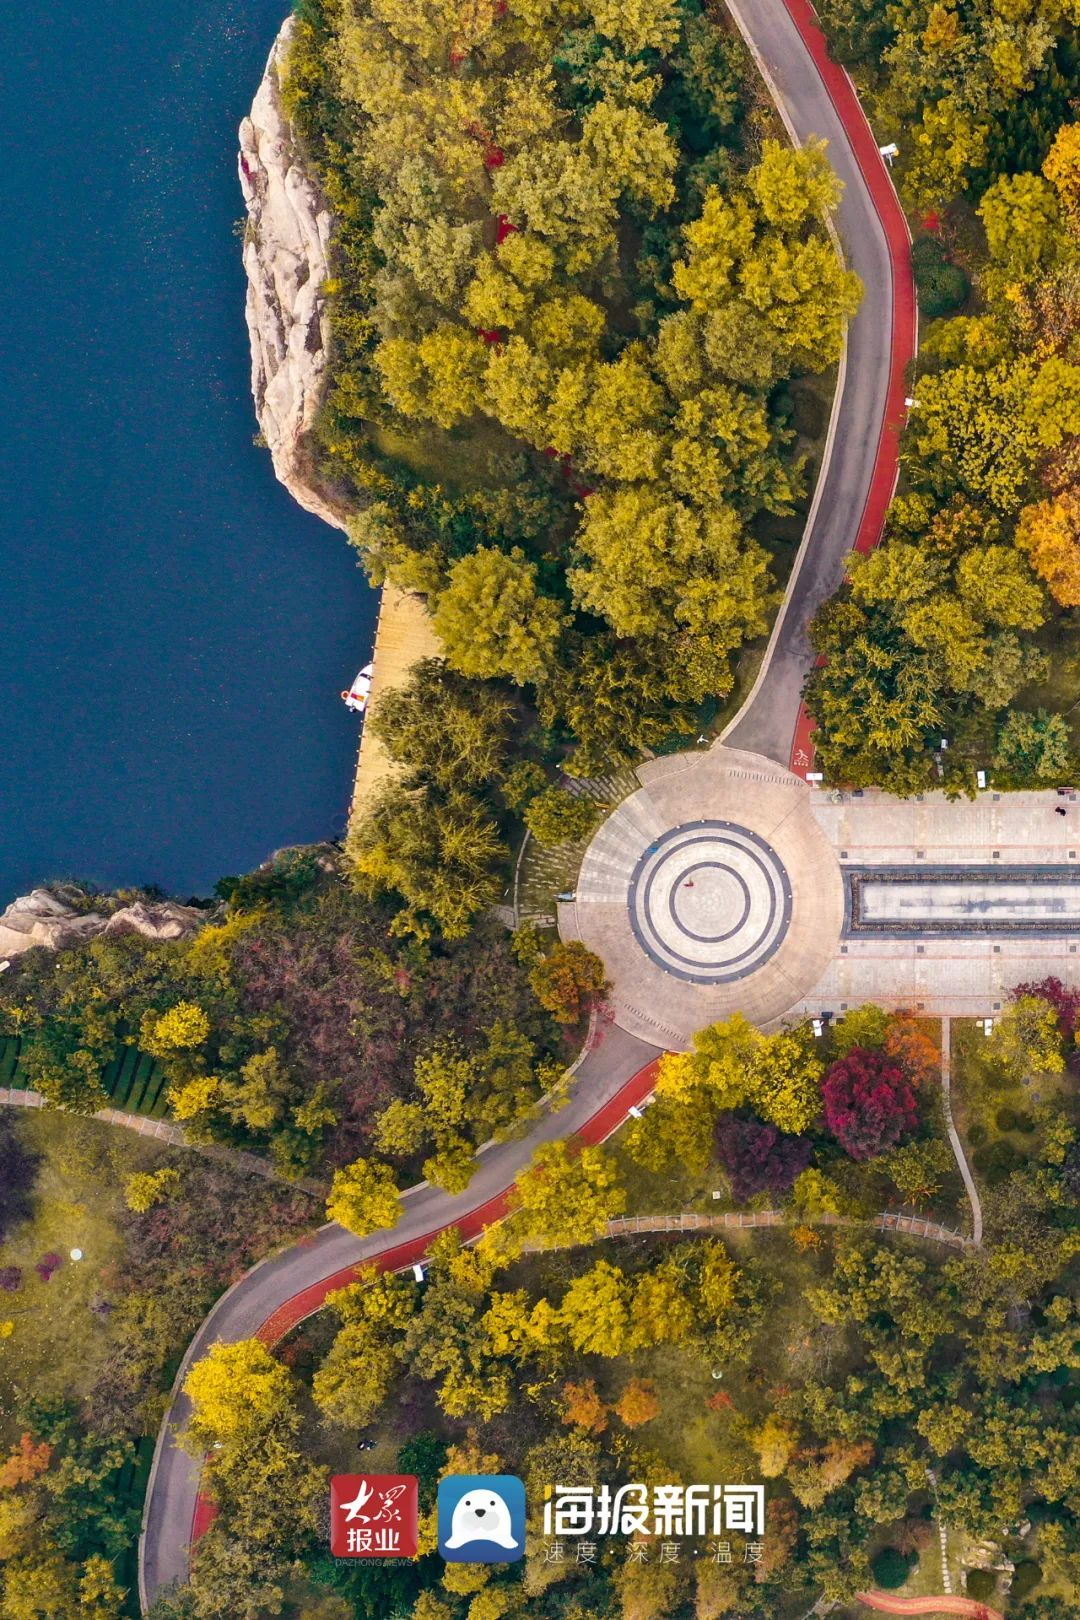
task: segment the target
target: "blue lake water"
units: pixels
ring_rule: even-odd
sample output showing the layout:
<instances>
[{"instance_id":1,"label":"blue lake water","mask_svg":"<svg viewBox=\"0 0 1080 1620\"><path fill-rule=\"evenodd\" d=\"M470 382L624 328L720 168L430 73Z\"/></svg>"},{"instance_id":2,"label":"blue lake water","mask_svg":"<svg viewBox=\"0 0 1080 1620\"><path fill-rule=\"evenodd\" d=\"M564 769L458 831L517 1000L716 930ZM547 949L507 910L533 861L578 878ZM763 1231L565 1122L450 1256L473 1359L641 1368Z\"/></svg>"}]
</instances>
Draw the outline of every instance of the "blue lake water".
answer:
<instances>
[{"instance_id":1,"label":"blue lake water","mask_svg":"<svg viewBox=\"0 0 1080 1620\"><path fill-rule=\"evenodd\" d=\"M0 371L4 456L0 500L0 905L40 880L77 875L105 884L155 882L176 893L206 892L217 876L249 868L279 845L341 833L350 793L358 727L337 696L369 654L376 602L342 536L301 511L274 481L267 453L255 448L239 246L231 227L243 210L236 175L236 126L248 107L288 0L47 0L0 14L0 140L6 273Z\"/></svg>"}]
</instances>

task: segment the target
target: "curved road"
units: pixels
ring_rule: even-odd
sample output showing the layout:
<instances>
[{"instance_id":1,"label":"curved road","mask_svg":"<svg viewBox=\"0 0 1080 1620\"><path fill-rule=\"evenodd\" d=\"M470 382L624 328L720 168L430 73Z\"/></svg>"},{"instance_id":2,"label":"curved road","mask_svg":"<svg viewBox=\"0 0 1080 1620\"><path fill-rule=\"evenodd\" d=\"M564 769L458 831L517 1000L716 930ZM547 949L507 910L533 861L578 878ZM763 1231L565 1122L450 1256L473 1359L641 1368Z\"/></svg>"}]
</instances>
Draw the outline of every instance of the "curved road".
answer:
<instances>
[{"instance_id":1,"label":"curved road","mask_svg":"<svg viewBox=\"0 0 1080 1620\"><path fill-rule=\"evenodd\" d=\"M912 353L913 333L898 333L893 269L908 263L895 234L903 218L849 83L826 59L805 0L736 0L731 9L760 64L794 140L820 134L829 140L829 157L847 186L838 221L845 256L865 281L864 302L849 334L846 361L834 406L827 458L789 590L757 685L725 740L788 765L809 658L804 629L815 607L839 583L846 554L855 546L875 543L873 491L891 493L897 462L888 422L894 417L897 373ZM503 1212L508 1190L540 1143L576 1133L587 1141L601 1141L622 1123L629 1106L651 1092L658 1049L612 1025L581 1062L567 1106L541 1118L527 1136L483 1150L472 1186L456 1198L425 1185L408 1191L401 1220L394 1230L359 1239L333 1224L255 1267L218 1302L188 1348L157 1445L145 1506L140 1552L140 1600L145 1611L163 1589L187 1576L189 1547L207 1516L199 1497L200 1464L176 1447L173 1434L187 1422L190 1407L180 1391L188 1366L218 1340L233 1341L256 1334L270 1344L315 1310L363 1262L399 1268L423 1257L433 1234L452 1224L471 1237Z\"/></svg>"},{"instance_id":2,"label":"curved road","mask_svg":"<svg viewBox=\"0 0 1080 1620\"><path fill-rule=\"evenodd\" d=\"M754 55L795 145L817 136L827 139L829 160L845 186L835 222L844 260L863 280L863 300L849 329L820 473L802 541L759 675L746 701L721 736L729 746L766 756L799 774L812 764L809 720L800 698L812 661L807 628L818 606L840 586L848 553L876 546L896 481L898 436L904 420L905 368L916 351L917 329L908 226L874 138L846 73L830 60L808 0L728 0L729 9Z\"/></svg>"},{"instance_id":3,"label":"curved road","mask_svg":"<svg viewBox=\"0 0 1080 1620\"><path fill-rule=\"evenodd\" d=\"M590 1143L602 1140L624 1122L629 1106L651 1093L659 1050L611 1024L581 1061L567 1105L544 1113L527 1136L483 1149L473 1181L465 1193L453 1197L425 1183L405 1193L403 1215L391 1234L382 1231L361 1240L334 1223L259 1264L220 1299L193 1339L178 1373L165 1424L159 1435L147 1496L140 1547L140 1599L145 1611L164 1588L187 1577L189 1548L198 1507L201 1464L176 1447L172 1431L185 1426L191 1406L180 1390L188 1368L218 1340L235 1341L256 1335L271 1344L320 1307L329 1292L347 1283L358 1264L372 1262L387 1270L406 1266L424 1257L432 1235L452 1224L471 1237L504 1212L507 1192L540 1143L576 1134Z\"/></svg>"}]
</instances>

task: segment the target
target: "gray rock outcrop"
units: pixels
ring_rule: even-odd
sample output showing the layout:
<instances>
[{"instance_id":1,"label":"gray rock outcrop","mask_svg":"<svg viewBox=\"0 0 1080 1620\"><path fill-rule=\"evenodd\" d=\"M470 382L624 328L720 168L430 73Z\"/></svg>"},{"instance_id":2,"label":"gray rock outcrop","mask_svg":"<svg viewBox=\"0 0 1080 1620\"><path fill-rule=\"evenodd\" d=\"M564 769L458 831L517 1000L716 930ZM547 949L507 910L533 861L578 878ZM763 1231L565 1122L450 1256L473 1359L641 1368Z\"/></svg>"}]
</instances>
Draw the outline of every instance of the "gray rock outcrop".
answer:
<instances>
[{"instance_id":1,"label":"gray rock outcrop","mask_svg":"<svg viewBox=\"0 0 1080 1620\"><path fill-rule=\"evenodd\" d=\"M294 26L290 15L275 41L249 116L240 125L239 175L248 215L243 258L248 280L246 315L252 354L252 387L257 417L271 454L275 473L300 505L338 528L345 528L345 511L314 474L306 440L321 400L328 355L329 325L322 288L329 274L328 253L333 217L314 177L306 169L281 98L281 71Z\"/></svg>"},{"instance_id":2,"label":"gray rock outcrop","mask_svg":"<svg viewBox=\"0 0 1080 1620\"><path fill-rule=\"evenodd\" d=\"M174 940L191 936L206 920L206 912L173 901L151 902L137 901L106 913L97 911L83 912L57 894L44 887L14 900L0 915L0 958L9 958L38 945L53 950L77 947L103 934L134 932L159 940Z\"/></svg>"}]
</instances>

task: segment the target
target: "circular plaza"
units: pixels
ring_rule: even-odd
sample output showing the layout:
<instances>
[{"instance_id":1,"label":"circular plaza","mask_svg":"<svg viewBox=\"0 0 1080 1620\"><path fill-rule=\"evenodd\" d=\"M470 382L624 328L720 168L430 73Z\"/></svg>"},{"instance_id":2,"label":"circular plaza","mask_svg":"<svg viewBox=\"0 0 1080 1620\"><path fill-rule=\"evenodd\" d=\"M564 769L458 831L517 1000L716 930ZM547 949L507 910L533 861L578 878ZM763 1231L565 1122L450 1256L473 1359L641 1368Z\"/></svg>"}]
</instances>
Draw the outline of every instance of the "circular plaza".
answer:
<instances>
[{"instance_id":1,"label":"circular plaza","mask_svg":"<svg viewBox=\"0 0 1080 1620\"><path fill-rule=\"evenodd\" d=\"M639 945L652 961L670 974L693 984L710 985L744 978L768 960L782 944L790 922L792 895L787 871L773 848L752 830L727 821L703 820L672 828L644 850L631 876L628 893L629 924Z\"/></svg>"},{"instance_id":2,"label":"circular plaza","mask_svg":"<svg viewBox=\"0 0 1080 1620\"><path fill-rule=\"evenodd\" d=\"M584 856L574 899L559 906L562 936L581 940L604 959L613 988L614 1017L620 1026L660 1046L685 1049L696 1029L739 1010L759 1026L773 1023L801 1001L837 954L844 917L843 885L836 854L814 818L807 784L763 757L717 746L705 753L676 755L651 761L638 770L642 787L619 805L597 832Z\"/></svg>"}]
</instances>

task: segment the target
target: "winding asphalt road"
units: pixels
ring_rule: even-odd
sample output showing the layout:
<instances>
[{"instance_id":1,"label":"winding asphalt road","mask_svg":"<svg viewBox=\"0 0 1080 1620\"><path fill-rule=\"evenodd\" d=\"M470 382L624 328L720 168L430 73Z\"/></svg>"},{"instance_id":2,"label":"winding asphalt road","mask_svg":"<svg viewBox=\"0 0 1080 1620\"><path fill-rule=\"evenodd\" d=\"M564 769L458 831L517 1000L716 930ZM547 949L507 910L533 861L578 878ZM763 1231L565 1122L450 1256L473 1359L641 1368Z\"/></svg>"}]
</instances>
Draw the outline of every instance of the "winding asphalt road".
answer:
<instances>
[{"instance_id":1,"label":"winding asphalt road","mask_svg":"<svg viewBox=\"0 0 1080 1620\"><path fill-rule=\"evenodd\" d=\"M140 1598L144 1611L167 1586L186 1579L190 1541L206 1524L206 1510L199 1497L200 1463L175 1446L174 1432L185 1427L191 1406L180 1390L189 1366L219 1340L234 1342L254 1335L272 1344L322 1305L328 1293L350 1281L355 1266L374 1262L384 1269L398 1269L423 1258L433 1235L452 1224L470 1238L503 1213L508 1190L541 1143L575 1134L592 1143L602 1140L624 1122L629 1106L651 1093L659 1050L613 1025L604 1026L577 1068L569 1100L560 1110L544 1112L527 1136L482 1149L473 1181L464 1193L453 1197L425 1183L405 1193L403 1214L395 1229L360 1239L333 1223L259 1264L219 1300L194 1337L177 1377L165 1424L159 1434L146 1501L140 1547Z\"/></svg>"},{"instance_id":2,"label":"winding asphalt road","mask_svg":"<svg viewBox=\"0 0 1080 1620\"><path fill-rule=\"evenodd\" d=\"M848 551L875 543L895 476L897 372L902 412L902 367L914 349L913 317L896 297L894 266L907 267L907 238L898 204L850 85L826 57L805 0L735 0L730 9L754 51L792 136L799 142L816 133L829 139L829 157L846 184L838 224L845 257L864 279L865 299L852 327L831 426L827 460L792 581L758 684L725 737L730 744L789 763L800 710L802 684L810 661L805 628L817 604L839 583ZM189 1404L180 1391L188 1367L216 1342L256 1336L271 1344L321 1306L330 1290L344 1285L361 1262L397 1269L423 1258L433 1234L453 1224L472 1237L504 1211L508 1191L540 1143L575 1133L587 1141L601 1141L622 1123L630 1105L651 1093L657 1049L611 1025L580 1063L567 1106L541 1116L527 1136L483 1149L472 1186L456 1198L425 1185L409 1191L397 1227L361 1240L332 1224L255 1267L219 1300L188 1348L157 1443L140 1540L140 1598L144 1611L165 1588L186 1578L190 1545L209 1519L199 1492L200 1464L176 1447L175 1436L189 1417Z\"/></svg>"},{"instance_id":3,"label":"winding asphalt road","mask_svg":"<svg viewBox=\"0 0 1080 1620\"><path fill-rule=\"evenodd\" d=\"M845 187L835 221L843 258L863 281L863 301L849 328L821 469L803 538L756 685L721 737L728 746L766 756L799 773L812 765L808 718L801 704L802 687L813 661L807 630L816 609L841 583L847 554L876 546L896 479L898 434L904 419L904 368L915 352L917 332L907 224L887 171L848 76L829 59L808 0L727 0L728 7L757 61L794 144L804 144L812 135L827 139L829 160Z\"/></svg>"}]
</instances>

